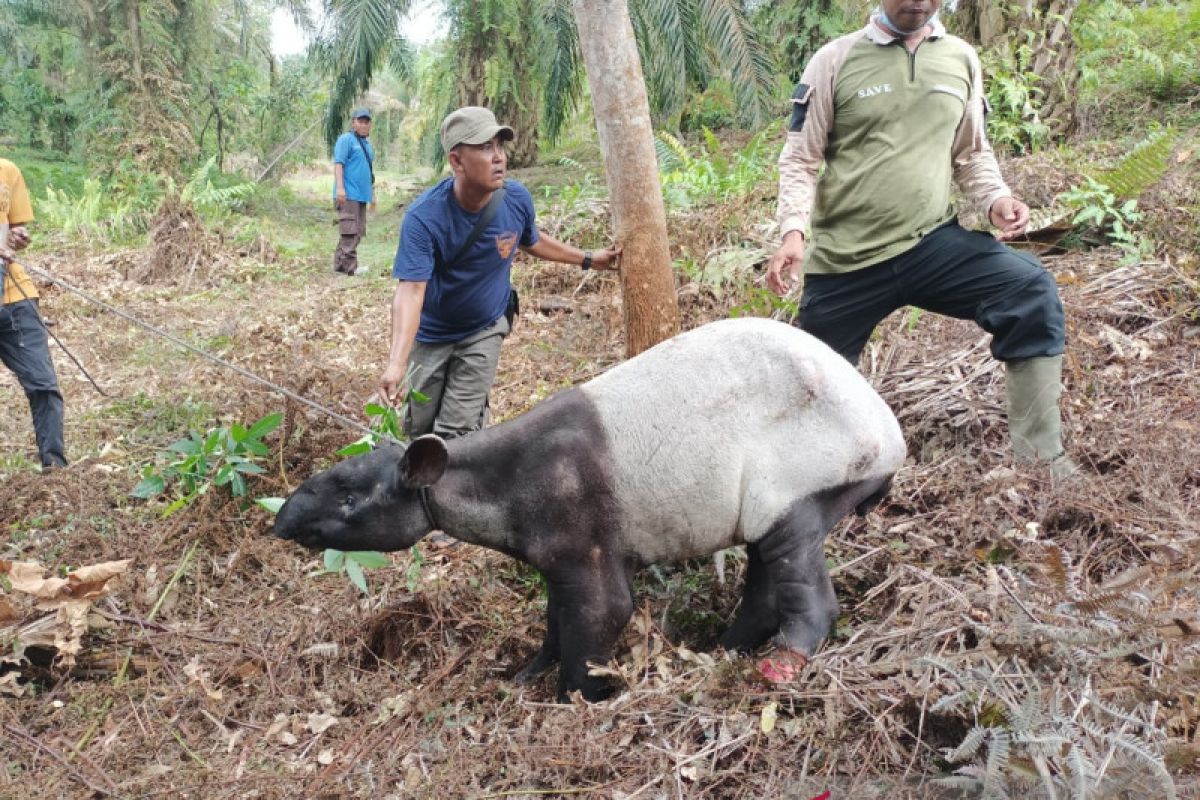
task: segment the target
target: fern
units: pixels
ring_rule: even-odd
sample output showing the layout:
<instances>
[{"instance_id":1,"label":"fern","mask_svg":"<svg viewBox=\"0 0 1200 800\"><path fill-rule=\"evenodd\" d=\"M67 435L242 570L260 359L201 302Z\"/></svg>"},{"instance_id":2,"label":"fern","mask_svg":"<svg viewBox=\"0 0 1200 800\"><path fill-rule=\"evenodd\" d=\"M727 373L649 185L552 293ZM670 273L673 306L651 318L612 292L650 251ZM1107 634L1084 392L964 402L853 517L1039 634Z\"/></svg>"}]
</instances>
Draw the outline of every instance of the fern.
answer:
<instances>
[{"instance_id":1,"label":"fern","mask_svg":"<svg viewBox=\"0 0 1200 800\"><path fill-rule=\"evenodd\" d=\"M1084 685L1079 693L1071 693L1068 683L1045 684L1045 678L1024 669L1018 661L1007 659L997 664L988 663L960 672L948 668L942 671L947 677L954 674L960 690L950 695L958 704L969 698L968 710L974 714L973 725L959 745L946 751L946 762L959 765L952 775L935 780L941 787L961 789L984 798L1013 797L1040 789L1049 797L1065 795L1078 798L1127 796L1131 786L1146 789L1138 796L1175 797L1170 777L1156 743L1163 735L1151 729L1155 708L1118 709L1096 700L1085 674L1073 676ZM941 664L939 659L922 659L914 664ZM1110 730L1114 723L1121 727L1116 733Z\"/></svg>"},{"instance_id":2,"label":"fern","mask_svg":"<svg viewBox=\"0 0 1200 800\"><path fill-rule=\"evenodd\" d=\"M1116 608L1127 601L1129 597L1127 592L1120 591L1095 595L1067 605L1066 609L1072 609L1082 614L1090 616L1098 614L1104 611Z\"/></svg>"},{"instance_id":3,"label":"fern","mask_svg":"<svg viewBox=\"0 0 1200 800\"><path fill-rule=\"evenodd\" d=\"M984 798L1003 798L1008 796L1004 789L1004 775L1009 771L1010 741L1007 732L1000 729L990 729L988 739L988 758L982 793Z\"/></svg>"},{"instance_id":4,"label":"fern","mask_svg":"<svg viewBox=\"0 0 1200 800\"><path fill-rule=\"evenodd\" d=\"M39 211L43 218L51 227L59 229L68 238L87 238L108 243L131 235L142 223L131 199L119 197L111 188L103 185L97 179L88 178L77 196L72 197L66 190L60 191L48 185L44 198L39 205Z\"/></svg>"},{"instance_id":5,"label":"fern","mask_svg":"<svg viewBox=\"0 0 1200 800\"><path fill-rule=\"evenodd\" d=\"M988 729L977 726L967 733L961 744L945 756L950 763L959 763L975 756L987 737Z\"/></svg>"},{"instance_id":6,"label":"fern","mask_svg":"<svg viewBox=\"0 0 1200 800\"><path fill-rule=\"evenodd\" d=\"M1074 796L1081 798L1086 798L1089 785L1094 782L1095 769L1079 746L1073 745L1068 749L1066 760L1067 773L1072 779L1071 783Z\"/></svg>"},{"instance_id":7,"label":"fern","mask_svg":"<svg viewBox=\"0 0 1200 800\"><path fill-rule=\"evenodd\" d=\"M1042 562L1049 576L1054 582L1058 595L1062 597L1070 596L1074 588L1074 584L1069 557L1064 552L1061 548L1055 545L1050 545L1047 549L1046 555Z\"/></svg>"},{"instance_id":8,"label":"fern","mask_svg":"<svg viewBox=\"0 0 1200 800\"><path fill-rule=\"evenodd\" d=\"M1161 757L1147 749L1144 743L1137 740L1122 732L1108 732L1100 730L1082 719L1079 724L1089 734L1133 761L1147 768L1156 780L1157 788L1161 790L1161 797L1171 800L1176 798L1174 782Z\"/></svg>"},{"instance_id":9,"label":"fern","mask_svg":"<svg viewBox=\"0 0 1200 800\"><path fill-rule=\"evenodd\" d=\"M216 167L215 155L194 171L180 193L180 198L199 210L217 214L222 214L231 211L237 202L245 198L253 192L254 184L249 182L223 187L215 186L212 179L214 174L220 174Z\"/></svg>"},{"instance_id":10,"label":"fern","mask_svg":"<svg viewBox=\"0 0 1200 800\"><path fill-rule=\"evenodd\" d=\"M1116 166L1096 176L1097 180L1107 186L1117 198L1126 200L1137 199L1150 187L1162 179L1168 169L1170 157L1178 137L1177 133L1170 131L1158 131L1139 144Z\"/></svg>"}]
</instances>

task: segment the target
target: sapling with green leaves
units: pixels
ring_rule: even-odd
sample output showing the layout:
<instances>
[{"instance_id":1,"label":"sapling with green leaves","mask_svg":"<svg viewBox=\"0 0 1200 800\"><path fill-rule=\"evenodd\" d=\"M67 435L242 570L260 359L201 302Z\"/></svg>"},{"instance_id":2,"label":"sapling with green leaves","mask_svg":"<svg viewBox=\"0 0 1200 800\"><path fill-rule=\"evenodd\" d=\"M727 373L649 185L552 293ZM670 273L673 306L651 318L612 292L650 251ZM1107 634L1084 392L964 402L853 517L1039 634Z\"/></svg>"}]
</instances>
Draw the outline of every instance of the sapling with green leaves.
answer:
<instances>
[{"instance_id":1,"label":"sapling with green leaves","mask_svg":"<svg viewBox=\"0 0 1200 800\"><path fill-rule=\"evenodd\" d=\"M131 492L133 496L143 499L157 498L172 487L176 498L163 510L163 516L168 517L209 491L214 486L227 487L234 498L244 498L249 492L246 476L266 472L259 462L269 456L271 450L262 440L278 428L284 415L277 412L263 417L248 427L238 423L210 429L204 434L193 430L184 438L172 444L153 461L142 468L140 481Z\"/></svg>"}]
</instances>

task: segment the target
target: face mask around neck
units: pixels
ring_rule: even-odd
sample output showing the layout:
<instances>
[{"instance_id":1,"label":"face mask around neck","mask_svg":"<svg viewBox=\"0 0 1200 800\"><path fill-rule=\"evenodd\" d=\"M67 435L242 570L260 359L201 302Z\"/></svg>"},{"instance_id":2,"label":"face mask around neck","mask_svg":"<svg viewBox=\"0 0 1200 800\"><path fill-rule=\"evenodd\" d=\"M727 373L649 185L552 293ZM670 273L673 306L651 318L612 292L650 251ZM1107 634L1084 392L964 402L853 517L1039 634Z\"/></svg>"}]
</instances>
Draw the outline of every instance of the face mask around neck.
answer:
<instances>
[{"instance_id":1,"label":"face mask around neck","mask_svg":"<svg viewBox=\"0 0 1200 800\"><path fill-rule=\"evenodd\" d=\"M878 10L879 21L891 31L902 36L908 36L917 32L927 26L931 26L938 20L938 11L923 25L913 30L905 30L892 21L887 15L881 5Z\"/></svg>"}]
</instances>

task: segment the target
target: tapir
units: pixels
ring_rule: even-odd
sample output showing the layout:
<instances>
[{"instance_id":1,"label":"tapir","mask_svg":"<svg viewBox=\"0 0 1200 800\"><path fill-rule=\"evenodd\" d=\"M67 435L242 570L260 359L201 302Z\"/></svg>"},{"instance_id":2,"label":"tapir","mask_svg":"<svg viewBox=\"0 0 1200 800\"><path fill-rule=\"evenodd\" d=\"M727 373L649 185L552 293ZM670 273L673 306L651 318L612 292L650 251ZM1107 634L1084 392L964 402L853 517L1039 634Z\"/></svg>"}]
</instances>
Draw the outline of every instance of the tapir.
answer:
<instances>
[{"instance_id":1,"label":"tapir","mask_svg":"<svg viewBox=\"0 0 1200 800\"><path fill-rule=\"evenodd\" d=\"M885 496L906 452L900 428L890 408L849 362L812 336L780 321L745 318L710 323L669 339L581 385L558 393L517 418L448 442L429 435L348 459L304 481L279 510L273 532L310 548L393 551L409 548L433 530L504 553L534 566L544 577L548 590L546 634L539 653L515 678L528 683L559 662L558 696L578 690L586 700L602 699L610 693L608 682L589 674L589 663L604 663L633 610L632 579L639 567L707 555L735 545L746 545L747 565L742 601L720 644L730 650L753 651L775 636L781 650L809 658L830 631L839 609L822 550L826 533L852 510L864 515Z\"/></svg>"}]
</instances>

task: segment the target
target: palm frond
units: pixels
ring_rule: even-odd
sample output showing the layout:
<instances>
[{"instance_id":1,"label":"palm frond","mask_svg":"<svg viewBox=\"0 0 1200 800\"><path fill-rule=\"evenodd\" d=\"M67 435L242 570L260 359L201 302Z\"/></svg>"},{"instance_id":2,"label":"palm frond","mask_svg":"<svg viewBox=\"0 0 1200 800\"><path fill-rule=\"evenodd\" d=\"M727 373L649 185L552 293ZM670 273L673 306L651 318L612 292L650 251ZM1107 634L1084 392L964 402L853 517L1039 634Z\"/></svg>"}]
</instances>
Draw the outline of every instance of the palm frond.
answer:
<instances>
[{"instance_id":1,"label":"palm frond","mask_svg":"<svg viewBox=\"0 0 1200 800\"><path fill-rule=\"evenodd\" d=\"M555 141L567 120L578 106L583 86L578 34L569 0L548 0L544 14L544 19L549 39L553 44L545 86L543 106L544 134L551 143Z\"/></svg>"},{"instance_id":2,"label":"palm frond","mask_svg":"<svg viewBox=\"0 0 1200 800\"><path fill-rule=\"evenodd\" d=\"M418 53L412 42L404 36L396 35L393 39L388 49L387 64L390 71L397 77L406 82L412 82L416 77L416 65Z\"/></svg>"},{"instance_id":3,"label":"palm frond","mask_svg":"<svg viewBox=\"0 0 1200 800\"><path fill-rule=\"evenodd\" d=\"M332 30L325 39L325 44L318 47L322 64L333 77L333 85L328 102L325 126L325 139L331 146L343 128L346 116L358 96L369 89L374 73L385 62L389 49L396 39L401 18L408 13L412 0L327 0L326 11Z\"/></svg>"},{"instance_id":4,"label":"palm frond","mask_svg":"<svg viewBox=\"0 0 1200 800\"><path fill-rule=\"evenodd\" d=\"M692 39L694 31L687 23L686 7L690 0L636 0L629 4L630 16L638 46L651 110L654 116L660 118L677 116L686 99L688 72L688 53L696 46Z\"/></svg>"},{"instance_id":5,"label":"palm frond","mask_svg":"<svg viewBox=\"0 0 1200 800\"><path fill-rule=\"evenodd\" d=\"M306 34L313 35L317 34L317 27L308 0L274 0L275 7L286 10L297 27Z\"/></svg>"},{"instance_id":6,"label":"palm frond","mask_svg":"<svg viewBox=\"0 0 1200 800\"><path fill-rule=\"evenodd\" d=\"M752 25L743 12L740 3L735 0L700 0L700 24L705 40L714 48L718 62L732 84L741 114L754 125L761 123L770 113L776 85L780 72L760 42Z\"/></svg>"}]
</instances>

